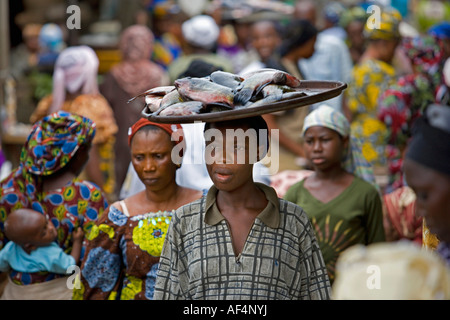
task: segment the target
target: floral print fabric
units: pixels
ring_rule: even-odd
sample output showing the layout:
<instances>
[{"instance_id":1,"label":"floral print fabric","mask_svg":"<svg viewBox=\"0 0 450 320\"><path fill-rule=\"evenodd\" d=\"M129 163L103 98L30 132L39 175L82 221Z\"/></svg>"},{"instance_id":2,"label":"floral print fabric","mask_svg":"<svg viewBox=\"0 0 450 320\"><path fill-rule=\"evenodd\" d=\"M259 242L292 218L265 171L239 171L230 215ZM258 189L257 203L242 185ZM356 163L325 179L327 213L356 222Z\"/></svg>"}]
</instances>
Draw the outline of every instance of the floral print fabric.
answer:
<instances>
[{"instance_id":1,"label":"floral print fabric","mask_svg":"<svg viewBox=\"0 0 450 320\"><path fill-rule=\"evenodd\" d=\"M96 126L90 119L66 112L60 111L44 118L44 119L34 124L21 153L20 161L28 172L38 175L44 176L49 175L59 170L66 165L78 149L79 145L90 143L94 137L96 132Z\"/></svg>"},{"instance_id":2,"label":"floral print fabric","mask_svg":"<svg viewBox=\"0 0 450 320\"><path fill-rule=\"evenodd\" d=\"M377 118L377 101L379 97L395 80L395 69L390 65L384 62L377 60L367 60L353 67L351 79L346 92L347 96L348 106L352 118L351 125L351 134L362 141L362 152L367 161L371 163L375 166L384 166L386 163L385 151L386 129L386 125Z\"/></svg>"},{"instance_id":3,"label":"floral print fabric","mask_svg":"<svg viewBox=\"0 0 450 320\"><path fill-rule=\"evenodd\" d=\"M414 120L418 118L425 110L427 106L435 102L438 87L443 84L442 67L443 61L443 51L441 43L436 39L430 36L425 37L407 38L403 40L402 47L416 69L416 73L407 75L399 78L398 81L380 95L378 107L378 118L386 125L387 133L386 140L387 146L386 150L389 178L387 191L389 192L403 186L404 184L402 172L402 154L411 135L411 131Z\"/></svg>"},{"instance_id":4,"label":"floral print fabric","mask_svg":"<svg viewBox=\"0 0 450 320\"><path fill-rule=\"evenodd\" d=\"M19 208L31 208L47 215L49 219L55 226L57 230L57 243L66 253L70 253L72 248L72 233L74 229L81 226L87 235L95 222L103 213L108 204L101 190L96 186L89 182L76 179L62 188L54 190L50 192L36 192L36 185L32 184L32 180L24 179L23 167L20 167L12 172L10 176L4 180L0 186L1 197L0 202L0 250L8 241L4 234L4 223L8 214ZM17 284L24 285L43 282L51 280L60 276L56 274L47 272L31 273L23 273L12 271L10 274L11 279ZM32 190L33 197L29 197L26 190Z\"/></svg>"},{"instance_id":5,"label":"floral print fabric","mask_svg":"<svg viewBox=\"0 0 450 320\"><path fill-rule=\"evenodd\" d=\"M144 300L153 298L154 288L159 259L164 241L172 216L172 212L164 212L148 213L129 217L114 206L110 206L108 213L93 227L88 237L88 244L86 254L82 264L80 289L75 289L74 299L99 299Z\"/></svg>"}]
</instances>

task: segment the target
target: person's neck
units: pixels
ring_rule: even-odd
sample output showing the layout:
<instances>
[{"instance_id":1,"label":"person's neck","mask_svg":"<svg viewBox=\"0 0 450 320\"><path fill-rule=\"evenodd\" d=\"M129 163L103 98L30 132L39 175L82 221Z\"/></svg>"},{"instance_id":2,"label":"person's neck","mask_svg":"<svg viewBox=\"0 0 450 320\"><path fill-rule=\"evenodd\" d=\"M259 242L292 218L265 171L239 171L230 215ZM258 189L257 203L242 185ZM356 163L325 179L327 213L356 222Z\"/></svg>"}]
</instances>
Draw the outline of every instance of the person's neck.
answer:
<instances>
[{"instance_id":1,"label":"person's neck","mask_svg":"<svg viewBox=\"0 0 450 320\"><path fill-rule=\"evenodd\" d=\"M341 166L336 166L329 168L326 170L319 170L317 169L313 171L315 171L315 175L314 175L317 180L328 181L328 182L337 181L344 177L347 173Z\"/></svg>"},{"instance_id":2,"label":"person's neck","mask_svg":"<svg viewBox=\"0 0 450 320\"><path fill-rule=\"evenodd\" d=\"M70 171L65 171L63 172L54 174L49 177L44 177L43 180L43 191L48 191L58 189L63 187L69 183L71 181L76 178L76 174Z\"/></svg>"},{"instance_id":3,"label":"person's neck","mask_svg":"<svg viewBox=\"0 0 450 320\"><path fill-rule=\"evenodd\" d=\"M386 61L386 60L382 55L380 51L373 45L372 46L368 46L364 53L362 55L360 59L360 61L371 60L377 60L382 61L386 63L390 63L390 61Z\"/></svg>"},{"instance_id":4,"label":"person's neck","mask_svg":"<svg viewBox=\"0 0 450 320\"><path fill-rule=\"evenodd\" d=\"M293 64L297 63L297 62L301 57L296 56L298 55L291 54L287 54L281 58L283 61L288 62Z\"/></svg>"},{"instance_id":5,"label":"person's neck","mask_svg":"<svg viewBox=\"0 0 450 320\"><path fill-rule=\"evenodd\" d=\"M219 207L232 207L237 208L248 207L257 200L255 196L249 197L249 195L258 195L265 197L264 192L259 189L253 181L249 181L249 182L232 191L219 190L217 197L217 202Z\"/></svg>"},{"instance_id":6,"label":"person's neck","mask_svg":"<svg viewBox=\"0 0 450 320\"><path fill-rule=\"evenodd\" d=\"M64 99L69 100L73 100L77 98L78 96L82 95L82 92L81 88L75 92L72 93L66 90L66 98Z\"/></svg>"},{"instance_id":7,"label":"person's neck","mask_svg":"<svg viewBox=\"0 0 450 320\"><path fill-rule=\"evenodd\" d=\"M146 187L145 194L146 199L156 207L164 209L170 209L176 203L181 191L183 189L174 182L162 189L157 191L150 190L150 189Z\"/></svg>"}]
</instances>

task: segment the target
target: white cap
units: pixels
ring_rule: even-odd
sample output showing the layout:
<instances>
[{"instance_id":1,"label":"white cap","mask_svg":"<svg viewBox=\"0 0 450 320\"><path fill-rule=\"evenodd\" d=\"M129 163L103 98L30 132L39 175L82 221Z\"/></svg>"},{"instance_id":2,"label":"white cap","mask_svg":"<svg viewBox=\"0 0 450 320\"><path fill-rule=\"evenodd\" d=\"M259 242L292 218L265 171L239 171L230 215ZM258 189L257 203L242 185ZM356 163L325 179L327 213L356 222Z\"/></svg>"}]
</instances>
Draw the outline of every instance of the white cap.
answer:
<instances>
[{"instance_id":1,"label":"white cap","mask_svg":"<svg viewBox=\"0 0 450 320\"><path fill-rule=\"evenodd\" d=\"M184 37L186 41L192 45L200 47L207 49L211 49L216 42L219 36L219 28L214 19L207 15L198 15L186 21L182 24L182 32Z\"/></svg>"}]
</instances>

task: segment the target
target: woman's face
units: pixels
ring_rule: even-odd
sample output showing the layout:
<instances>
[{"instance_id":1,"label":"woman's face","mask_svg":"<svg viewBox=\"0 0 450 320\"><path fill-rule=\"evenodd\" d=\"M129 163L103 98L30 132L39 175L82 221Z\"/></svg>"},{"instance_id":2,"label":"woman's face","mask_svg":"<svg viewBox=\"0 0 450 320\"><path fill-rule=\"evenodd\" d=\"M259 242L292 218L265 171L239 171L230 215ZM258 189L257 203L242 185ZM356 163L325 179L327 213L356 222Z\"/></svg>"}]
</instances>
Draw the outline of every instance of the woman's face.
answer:
<instances>
[{"instance_id":1,"label":"woman's face","mask_svg":"<svg viewBox=\"0 0 450 320\"><path fill-rule=\"evenodd\" d=\"M365 39L363 34L364 28L364 23L356 20L349 23L346 29L348 37L349 40L352 45L353 46L359 48L363 48L365 43Z\"/></svg>"},{"instance_id":2,"label":"woman's face","mask_svg":"<svg viewBox=\"0 0 450 320\"><path fill-rule=\"evenodd\" d=\"M390 40L379 40L378 45L379 54L379 59L385 62L390 63L391 63L394 57L397 48L401 40L397 39L392 39Z\"/></svg>"},{"instance_id":3,"label":"woman's face","mask_svg":"<svg viewBox=\"0 0 450 320\"><path fill-rule=\"evenodd\" d=\"M340 166L344 151L348 143L348 137L343 138L335 131L325 127L319 126L312 126L306 130L304 137L304 148L305 156L310 162L314 168L322 171L338 165Z\"/></svg>"},{"instance_id":4,"label":"woman's face","mask_svg":"<svg viewBox=\"0 0 450 320\"><path fill-rule=\"evenodd\" d=\"M139 178L144 184L146 188L154 191L158 191L164 188L169 184L175 182L175 176L177 167L173 162L171 158L171 153L174 145L168 133L160 129L154 130L144 130L140 129L134 136L131 142L131 160L134 168Z\"/></svg>"},{"instance_id":5,"label":"woman's face","mask_svg":"<svg viewBox=\"0 0 450 320\"><path fill-rule=\"evenodd\" d=\"M273 54L276 49L281 43L281 39L277 31L274 26L271 22L260 22L254 24L251 29L251 33L252 45L258 53L262 61L267 61Z\"/></svg>"},{"instance_id":6,"label":"woman's face","mask_svg":"<svg viewBox=\"0 0 450 320\"><path fill-rule=\"evenodd\" d=\"M422 165L410 159L405 159L404 163L404 167L405 176L408 186L412 188L416 195L416 211L417 215L425 218L427 225L431 232L437 235L441 240L450 243L450 177Z\"/></svg>"}]
</instances>

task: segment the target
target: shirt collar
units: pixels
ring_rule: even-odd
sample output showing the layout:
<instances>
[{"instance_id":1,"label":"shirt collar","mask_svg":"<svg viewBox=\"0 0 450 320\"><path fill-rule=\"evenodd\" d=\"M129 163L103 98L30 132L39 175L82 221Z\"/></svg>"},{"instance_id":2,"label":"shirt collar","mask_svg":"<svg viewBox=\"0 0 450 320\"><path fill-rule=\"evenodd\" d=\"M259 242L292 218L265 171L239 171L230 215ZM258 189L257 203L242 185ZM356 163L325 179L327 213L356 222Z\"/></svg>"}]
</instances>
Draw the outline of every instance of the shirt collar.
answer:
<instances>
[{"instance_id":1,"label":"shirt collar","mask_svg":"<svg viewBox=\"0 0 450 320\"><path fill-rule=\"evenodd\" d=\"M274 189L266 185L261 183L255 182L255 184L259 189L263 191L268 201L267 206L263 210L257 217L265 224L271 228L275 229L279 227L280 222L279 201L278 197ZM205 216L204 220L206 224L212 225L216 225L221 221L225 219L218 209L216 201L216 197L218 190L214 185L209 189L206 198Z\"/></svg>"}]
</instances>

